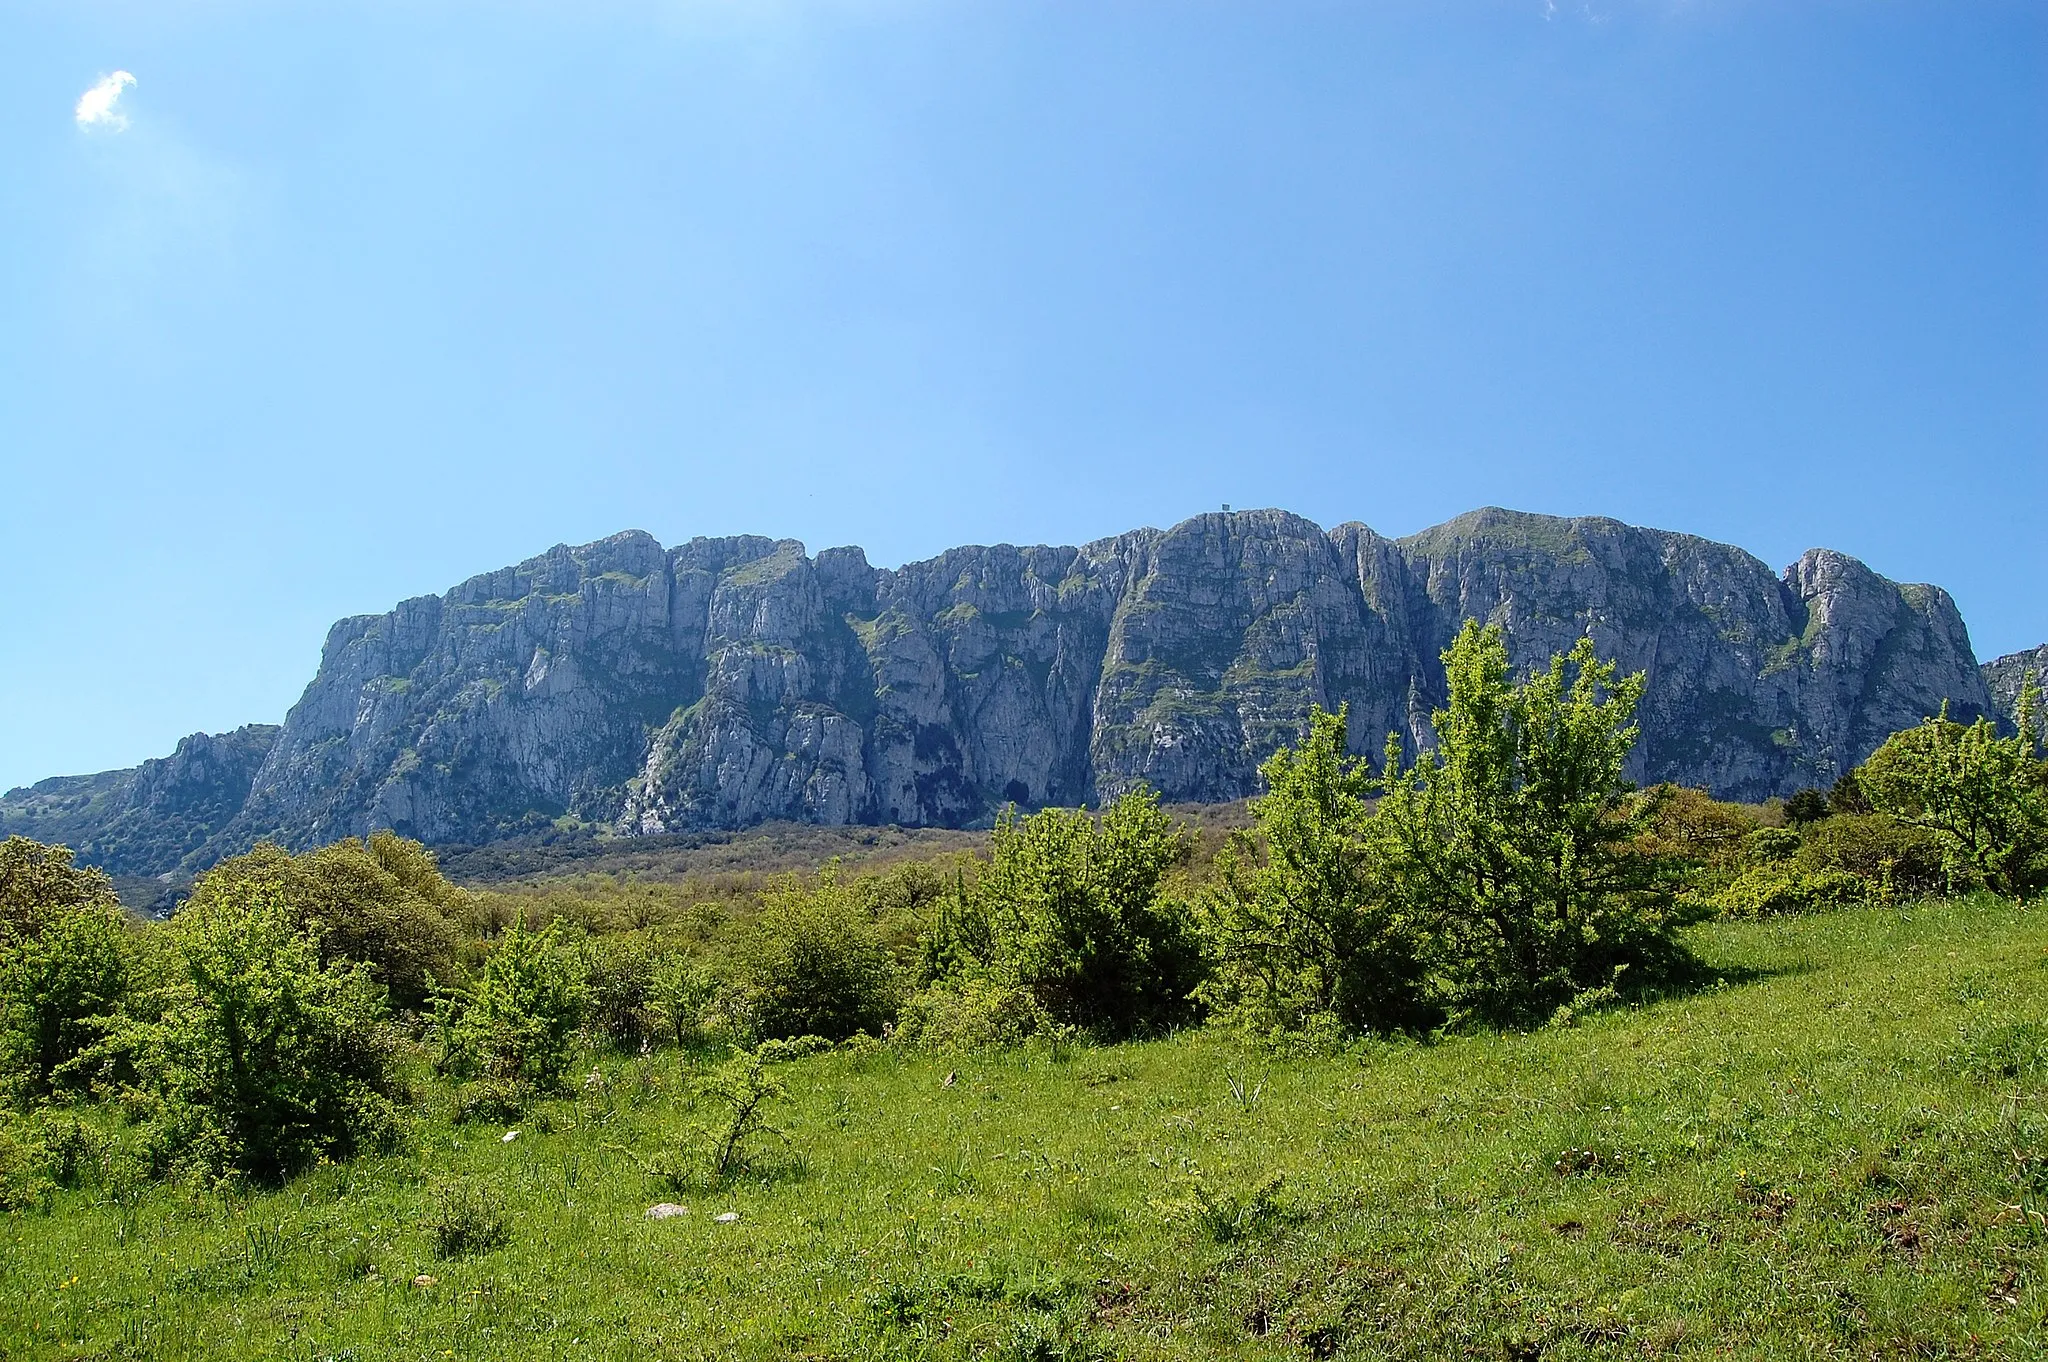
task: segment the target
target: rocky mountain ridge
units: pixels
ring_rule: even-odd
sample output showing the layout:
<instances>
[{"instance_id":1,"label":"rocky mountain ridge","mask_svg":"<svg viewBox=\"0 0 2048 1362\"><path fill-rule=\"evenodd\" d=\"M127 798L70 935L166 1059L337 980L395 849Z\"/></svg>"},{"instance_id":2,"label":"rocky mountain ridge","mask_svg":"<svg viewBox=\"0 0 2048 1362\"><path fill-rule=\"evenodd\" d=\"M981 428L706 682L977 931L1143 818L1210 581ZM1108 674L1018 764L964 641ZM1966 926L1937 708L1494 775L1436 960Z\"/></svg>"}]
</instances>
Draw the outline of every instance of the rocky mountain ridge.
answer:
<instances>
[{"instance_id":1,"label":"rocky mountain ridge","mask_svg":"<svg viewBox=\"0 0 2048 1362\"><path fill-rule=\"evenodd\" d=\"M2048 643L2035 648L2005 655L1984 664L1982 669L1996 714L2003 719L2015 719L2027 675L2031 673L2039 686L2048 691ZM2037 724L2048 728L2048 695L2037 702L2036 715Z\"/></svg>"},{"instance_id":2,"label":"rocky mountain ridge","mask_svg":"<svg viewBox=\"0 0 2048 1362\"><path fill-rule=\"evenodd\" d=\"M1350 705L1355 745L1376 752L1390 731L1423 745L1444 689L1440 653L1466 617L1501 623L1517 666L1537 666L1590 631L1602 653L1648 675L1634 777L1684 782L1751 799L1830 782L1890 734L1947 704L1959 718L1992 711L1994 701L1953 601L1937 587L1894 584L1839 552L1811 550L1780 575L1733 546L1599 518L1562 519L1485 509L1397 541L1352 522L1329 530L1280 510L1212 514L1073 547L965 547L895 569L874 569L856 547L809 554L795 540L698 539L669 550L639 531L547 554L331 629L317 674L279 731L241 730L232 749L258 761L246 780L222 770L200 839L196 801L176 837L140 841L132 830L169 804L107 775L64 825L89 856L154 873L192 869L267 837L298 847L387 826L434 843L479 843L569 819L629 835L748 825L765 820L955 826L986 820L999 806L1088 803L1145 781L1171 800L1229 800L1255 792L1257 763L1299 732L1310 705ZM46 814L60 781L0 797L0 831L59 827Z\"/></svg>"},{"instance_id":3,"label":"rocky mountain ridge","mask_svg":"<svg viewBox=\"0 0 2048 1362\"><path fill-rule=\"evenodd\" d=\"M282 730L278 725L252 724L223 735L196 733L180 741L170 757L148 760L138 767L81 776L51 778L0 796L0 835L18 834L73 847L80 860L121 876L155 876L203 855L205 847L242 810L257 772Z\"/></svg>"}]
</instances>

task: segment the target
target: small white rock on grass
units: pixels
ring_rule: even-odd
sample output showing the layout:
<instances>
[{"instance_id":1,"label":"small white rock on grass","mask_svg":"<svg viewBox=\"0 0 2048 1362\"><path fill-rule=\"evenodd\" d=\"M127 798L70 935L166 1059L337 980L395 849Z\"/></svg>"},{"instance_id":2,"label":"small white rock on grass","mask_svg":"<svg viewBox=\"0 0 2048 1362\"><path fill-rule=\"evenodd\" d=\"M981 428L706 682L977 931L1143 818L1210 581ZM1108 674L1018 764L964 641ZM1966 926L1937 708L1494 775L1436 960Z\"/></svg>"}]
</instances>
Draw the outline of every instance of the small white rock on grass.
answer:
<instances>
[{"instance_id":1,"label":"small white rock on grass","mask_svg":"<svg viewBox=\"0 0 2048 1362\"><path fill-rule=\"evenodd\" d=\"M649 1207L645 1213L646 1217L652 1219L665 1219L683 1216L688 1214L688 1207L676 1203L662 1202Z\"/></svg>"},{"instance_id":2,"label":"small white rock on grass","mask_svg":"<svg viewBox=\"0 0 2048 1362\"><path fill-rule=\"evenodd\" d=\"M519 1136L520 1132L517 1128L506 1131L501 1138L501 1142L509 1143L515 1140Z\"/></svg>"},{"instance_id":3,"label":"small white rock on grass","mask_svg":"<svg viewBox=\"0 0 2048 1362\"><path fill-rule=\"evenodd\" d=\"M726 1211L715 1216L714 1220L718 1223L733 1223L742 1219L737 1211Z\"/></svg>"}]
</instances>

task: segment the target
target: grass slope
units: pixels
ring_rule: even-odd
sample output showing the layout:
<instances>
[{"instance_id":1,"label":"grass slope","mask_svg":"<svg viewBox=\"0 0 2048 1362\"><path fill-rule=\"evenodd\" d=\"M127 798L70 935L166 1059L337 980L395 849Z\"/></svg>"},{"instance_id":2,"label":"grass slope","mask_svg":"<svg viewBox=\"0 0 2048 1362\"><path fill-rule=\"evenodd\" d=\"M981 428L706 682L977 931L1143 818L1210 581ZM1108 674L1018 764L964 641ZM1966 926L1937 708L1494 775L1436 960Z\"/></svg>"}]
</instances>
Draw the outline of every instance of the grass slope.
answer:
<instances>
[{"instance_id":1,"label":"grass slope","mask_svg":"<svg viewBox=\"0 0 2048 1362\"><path fill-rule=\"evenodd\" d=\"M1279 1059L1208 1033L1107 1049L946 1058L833 1052L781 1066L789 1143L770 1170L726 1187L671 1192L635 1166L688 1128L688 1061L674 1054L601 1060L602 1081L504 1131L427 1119L410 1156L321 1169L270 1193L76 1191L7 1220L0 1276L0 1357L317 1358L1011 1357L2048 1357L2041 1208L2048 1207L2048 917L1983 900L1701 929L1699 946L1717 968L1746 982L1533 1035L1487 1036ZM509 1209L510 1243L470 1258L436 1260L428 1233L437 1186L463 1179L497 1190ZM686 1217L646 1220L655 1200L687 1203Z\"/></svg>"}]
</instances>

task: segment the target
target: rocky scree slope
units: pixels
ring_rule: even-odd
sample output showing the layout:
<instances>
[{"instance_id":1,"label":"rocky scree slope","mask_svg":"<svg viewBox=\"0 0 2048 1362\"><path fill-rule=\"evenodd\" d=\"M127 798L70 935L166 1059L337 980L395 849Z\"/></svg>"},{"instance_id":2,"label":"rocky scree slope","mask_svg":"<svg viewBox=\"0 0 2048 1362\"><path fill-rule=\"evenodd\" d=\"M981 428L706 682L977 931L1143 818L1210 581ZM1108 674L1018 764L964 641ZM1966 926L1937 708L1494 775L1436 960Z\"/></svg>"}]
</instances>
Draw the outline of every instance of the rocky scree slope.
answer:
<instances>
[{"instance_id":1,"label":"rocky scree slope","mask_svg":"<svg viewBox=\"0 0 2048 1362\"><path fill-rule=\"evenodd\" d=\"M875 569L855 547L808 555L795 540L699 539L669 550L639 531L548 554L331 629L318 673L261 760L240 806L178 864L190 869L267 837L298 847L387 826L434 843L477 843L569 819L635 834L743 826L766 820L956 826L982 820L1007 801L1027 806L1097 801L1144 781L1173 801L1224 801L1255 792L1259 761L1300 733L1310 705L1350 705L1354 744L1376 753L1389 731L1424 745L1444 687L1440 654L1467 617L1501 623L1517 666L1536 667L1589 631L1603 654L1649 676L1634 778L1679 781L1750 800L1831 781L1888 736L1948 703L1963 718L1992 705L1955 604L1937 587L1896 585L1840 553L1812 550L1779 576L1739 548L1597 518L1561 519L1486 509L1398 541L1354 523L1328 530L1283 511L1223 512L1074 547L967 547L895 570ZM19 791L0 802L0 825L12 828Z\"/></svg>"}]
</instances>

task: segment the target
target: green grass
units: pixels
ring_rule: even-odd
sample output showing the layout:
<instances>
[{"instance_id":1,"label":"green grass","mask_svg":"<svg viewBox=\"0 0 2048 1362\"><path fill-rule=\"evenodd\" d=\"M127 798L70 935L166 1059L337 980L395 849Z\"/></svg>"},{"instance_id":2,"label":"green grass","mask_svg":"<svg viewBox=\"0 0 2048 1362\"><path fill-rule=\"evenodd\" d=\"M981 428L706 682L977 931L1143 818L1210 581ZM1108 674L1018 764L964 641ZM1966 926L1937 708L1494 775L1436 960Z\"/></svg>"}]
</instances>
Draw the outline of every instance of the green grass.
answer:
<instances>
[{"instance_id":1,"label":"green grass","mask_svg":"<svg viewBox=\"0 0 2048 1362\"><path fill-rule=\"evenodd\" d=\"M1593 1017L1570 1030L1363 1047L1346 1055L1276 1057L1207 1032L1123 1047L951 1057L834 1051L780 1067L791 1094L774 1115L790 1134L761 1172L727 1186L671 1190L638 1167L689 1127L689 1062L673 1053L598 1061L605 1082L528 1115L517 1137L428 1115L408 1156L323 1168L264 1193L81 1189L6 1219L0 1265L0 1357L298 1358L1085 1357L1875 1358L2048 1356L2042 1211L2048 1198L2048 914L1978 900L1701 929L1699 949L1734 982L1689 997ZM437 1259L431 1222L464 1182L504 1215L507 1243L465 1258ZM650 1222L644 1208L664 1199L687 1204L688 1216Z\"/></svg>"}]
</instances>

